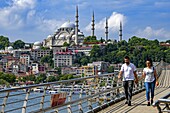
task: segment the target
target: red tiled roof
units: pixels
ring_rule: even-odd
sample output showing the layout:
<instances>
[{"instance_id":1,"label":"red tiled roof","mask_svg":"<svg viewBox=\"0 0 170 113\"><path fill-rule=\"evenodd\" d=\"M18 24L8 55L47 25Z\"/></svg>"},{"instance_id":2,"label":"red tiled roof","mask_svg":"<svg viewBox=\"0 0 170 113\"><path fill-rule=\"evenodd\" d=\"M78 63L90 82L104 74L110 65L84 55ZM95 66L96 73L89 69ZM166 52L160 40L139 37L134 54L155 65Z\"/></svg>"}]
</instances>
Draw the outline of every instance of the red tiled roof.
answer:
<instances>
[{"instance_id":1,"label":"red tiled roof","mask_svg":"<svg viewBox=\"0 0 170 113\"><path fill-rule=\"evenodd\" d=\"M67 54L72 54L72 52L56 52L56 54L64 54L62 55Z\"/></svg>"}]
</instances>

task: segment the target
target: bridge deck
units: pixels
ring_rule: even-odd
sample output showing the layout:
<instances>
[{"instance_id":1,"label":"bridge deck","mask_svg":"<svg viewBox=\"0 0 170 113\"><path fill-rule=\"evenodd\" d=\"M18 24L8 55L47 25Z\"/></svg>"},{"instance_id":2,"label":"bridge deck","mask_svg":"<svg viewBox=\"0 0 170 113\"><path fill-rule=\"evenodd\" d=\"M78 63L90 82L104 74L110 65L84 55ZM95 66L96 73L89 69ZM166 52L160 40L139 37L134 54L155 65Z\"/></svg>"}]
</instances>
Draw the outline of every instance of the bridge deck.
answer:
<instances>
[{"instance_id":1,"label":"bridge deck","mask_svg":"<svg viewBox=\"0 0 170 113\"><path fill-rule=\"evenodd\" d=\"M138 94L133 96L132 101L132 106L128 106L124 104L124 101L121 101L113 105L108 107L109 108L104 109L98 113L136 113L140 112L145 113L156 113L158 112L156 106L155 108L151 106L147 106L146 98L145 95L145 91L142 92ZM156 100L162 97L170 92L170 70L163 70L161 75L159 79L160 84L157 88L156 86L155 92L155 96L154 100Z\"/></svg>"}]
</instances>

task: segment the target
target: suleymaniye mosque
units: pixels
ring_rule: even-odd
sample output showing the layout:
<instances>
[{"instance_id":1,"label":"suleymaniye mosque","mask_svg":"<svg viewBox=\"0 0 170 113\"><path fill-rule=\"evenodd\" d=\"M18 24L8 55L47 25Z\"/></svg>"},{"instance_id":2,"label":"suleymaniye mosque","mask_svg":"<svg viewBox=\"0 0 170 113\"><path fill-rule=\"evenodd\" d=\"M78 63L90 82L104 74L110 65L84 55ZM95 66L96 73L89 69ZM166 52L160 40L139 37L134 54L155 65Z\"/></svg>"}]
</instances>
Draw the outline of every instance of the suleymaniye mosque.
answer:
<instances>
[{"instance_id":1,"label":"suleymaniye mosque","mask_svg":"<svg viewBox=\"0 0 170 113\"><path fill-rule=\"evenodd\" d=\"M57 29L53 35L49 35L43 42L43 46L45 47L49 47L51 48L53 46L63 46L63 45L66 41L68 44L75 45L81 45L83 44L84 36L83 32L81 32L78 28L78 21L79 23L78 16L78 7L76 10L76 17L75 24L69 21L64 23L65 24L61 25L61 27Z\"/></svg>"}]
</instances>

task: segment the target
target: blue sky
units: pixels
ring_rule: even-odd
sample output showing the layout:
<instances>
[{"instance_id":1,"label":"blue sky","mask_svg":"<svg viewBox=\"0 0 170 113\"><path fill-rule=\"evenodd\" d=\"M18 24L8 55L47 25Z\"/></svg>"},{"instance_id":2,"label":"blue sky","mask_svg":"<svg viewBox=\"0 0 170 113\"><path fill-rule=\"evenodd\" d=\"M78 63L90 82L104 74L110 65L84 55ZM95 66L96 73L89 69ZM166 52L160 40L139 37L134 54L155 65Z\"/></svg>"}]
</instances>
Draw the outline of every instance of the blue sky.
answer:
<instances>
[{"instance_id":1,"label":"blue sky","mask_svg":"<svg viewBox=\"0 0 170 113\"><path fill-rule=\"evenodd\" d=\"M123 24L123 39L126 40L135 35L135 36L142 37L153 40L153 39L157 39L160 41L170 40L170 0L0 0L0 35L3 35L9 37L10 41L14 41L20 39L26 42L42 41L49 35L54 33L56 29L60 27L63 23L68 21L75 22L75 8L77 4L79 8L79 29L88 37L91 33L90 28L91 18L93 10L95 14L95 34L98 38L105 37L104 33L105 31L104 26L105 28L105 19L107 16L109 23L108 21L109 27L109 38L118 40L118 36L119 24L121 20Z\"/></svg>"}]
</instances>

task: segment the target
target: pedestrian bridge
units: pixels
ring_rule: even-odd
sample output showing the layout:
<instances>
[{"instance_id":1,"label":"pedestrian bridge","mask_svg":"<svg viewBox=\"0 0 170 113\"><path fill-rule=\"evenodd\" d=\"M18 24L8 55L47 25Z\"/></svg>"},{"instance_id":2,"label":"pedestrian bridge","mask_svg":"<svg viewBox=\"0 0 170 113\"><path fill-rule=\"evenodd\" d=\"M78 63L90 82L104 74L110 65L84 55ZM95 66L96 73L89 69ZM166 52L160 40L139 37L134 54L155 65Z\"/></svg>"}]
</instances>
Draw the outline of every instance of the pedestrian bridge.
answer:
<instances>
[{"instance_id":1,"label":"pedestrian bridge","mask_svg":"<svg viewBox=\"0 0 170 113\"><path fill-rule=\"evenodd\" d=\"M125 98L121 82L117 82L117 77L118 73L111 73L93 76L80 78L76 79L45 83L41 84L28 86L13 88L0 90L0 101L1 113L8 113L6 112L13 113L41 113L45 112L49 113L53 112L60 113L85 113L83 112L92 113L115 113L120 112L120 113L124 112L133 113L141 112L143 113L170 112L169 106L170 102L169 97L170 99L170 65L162 61L158 64L155 67L159 76L159 81L160 85L155 89L155 95L154 102L153 106L147 106L146 104L144 83L142 79L140 79L141 69L138 69L139 78L140 80L138 84L134 86L134 90L133 92L134 96L132 98L132 106L128 106L123 103Z\"/></svg>"}]
</instances>

